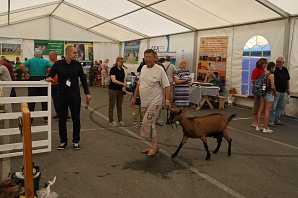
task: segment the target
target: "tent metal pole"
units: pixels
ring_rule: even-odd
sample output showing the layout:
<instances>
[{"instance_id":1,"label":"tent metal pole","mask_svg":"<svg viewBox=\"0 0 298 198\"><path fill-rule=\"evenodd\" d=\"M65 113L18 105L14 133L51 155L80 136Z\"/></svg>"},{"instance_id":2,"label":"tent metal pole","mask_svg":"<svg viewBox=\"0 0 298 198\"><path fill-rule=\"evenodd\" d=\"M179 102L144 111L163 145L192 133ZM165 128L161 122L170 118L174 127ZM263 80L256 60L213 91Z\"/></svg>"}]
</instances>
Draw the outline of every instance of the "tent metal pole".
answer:
<instances>
[{"instance_id":1,"label":"tent metal pole","mask_svg":"<svg viewBox=\"0 0 298 198\"><path fill-rule=\"evenodd\" d=\"M289 45L291 33L290 31L291 23L290 25L291 21L290 18L286 18L288 19L285 19L285 27L284 38L283 55L286 59L286 61L285 61L287 68L289 65Z\"/></svg>"},{"instance_id":2,"label":"tent metal pole","mask_svg":"<svg viewBox=\"0 0 298 198\"><path fill-rule=\"evenodd\" d=\"M148 38L147 41L147 49L151 48L150 47L150 38Z\"/></svg>"},{"instance_id":3,"label":"tent metal pole","mask_svg":"<svg viewBox=\"0 0 298 198\"><path fill-rule=\"evenodd\" d=\"M10 0L8 0L8 26L10 23L10 4L11 4Z\"/></svg>"},{"instance_id":4,"label":"tent metal pole","mask_svg":"<svg viewBox=\"0 0 298 198\"><path fill-rule=\"evenodd\" d=\"M53 17L49 16L49 40L52 40L52 30L51 32L52 28L52 18Z\"/></svg>"},{"instance_id":5,"label":"tent metal pole","mask_svg":"<svg viewBox=\"0 0 298 198\"><path fill-rule=\"evenodd\" d=\"M287 63L287 69L290 70L291 64L291 59L293 47L293 42L295 33L296 19L297 18L292 18L290 19L292 20L293 19L293 22L291 20L291 25L292 30L290 30L291 38L289 40L289 52L288 57L289 61Z\"/></svg>"},{"instance_id":6,"label":"tent metal pole","mask_svg":"<svg viewBox=\"0 0 298 198\"><path fill-rule=\"evenodd\" d=\"M195 78L194 81L195 83L197 80L197 72L198 74L197 70L198 66L197 68L198 62L198 32L196 31L195 30L193 38L194 42L193 49L193 64L192 71L195 73L194 78Z\"/></svg>"}]
</instances>

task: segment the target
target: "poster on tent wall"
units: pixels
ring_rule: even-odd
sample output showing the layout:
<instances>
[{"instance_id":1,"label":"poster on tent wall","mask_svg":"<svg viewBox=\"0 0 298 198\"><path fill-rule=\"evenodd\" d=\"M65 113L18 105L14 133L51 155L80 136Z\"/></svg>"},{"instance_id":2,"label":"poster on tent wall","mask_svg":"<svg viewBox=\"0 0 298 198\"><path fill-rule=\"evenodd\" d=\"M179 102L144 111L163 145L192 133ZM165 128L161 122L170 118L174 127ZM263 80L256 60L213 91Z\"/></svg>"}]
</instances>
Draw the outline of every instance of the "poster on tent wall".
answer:
<instances>
[{"instance_id":1,"label":"poster on tent wall","mask_svg":"<svg viewBox=\"0 0 298 198\"><path fill-rule=\"evenodd\" d=\"M64 41L60 41L46 40L34 40L34 50L40 50L42 51L42 55L50 55L48 54L52 51L54 51L56 52L58 56L64 56Z\"/></svg>"},{"instance_id":2,"label":"poster on tent wall","mask_svg":"<svg viewBox=\"0 0 298 198\"><path fill-rule=\"evenodd\" d=\"M226 74L226 61L227 53L228 41L228 37L226 36L224 37L203 37L200 39L199 58L197 69L197 81L200 82L204 81L207 72L218 72L219 76L223 78L225 78Z\"/></svg>"},{"instance_id":3,"label":"poster on tent wall","mask_svg":"<svg viewBox=\"0 0 298 198\"><path fill-rule=\"evenodd\" d=\"M85 62L88 63L93 62L94 57L93 54L93 42L65 42L65 49L68 46L72 45L72 46L76 47L78 55L77 60L81 62Z\"/></svg>"},{"instance_id":4,"label":"poster on tent wall","mask_svg":"<svg viewBox=\"0 0 298 198\"><path fill-rule=\"evenodd\" d=\"M14 39L4 38L0 38L0 49L1 56L5 56L6 59L10 61L13 66L14 66L16 58L16 57L20 57L20 60L22 60L22 43L22 39Z\"/></svg>"},{"instance_id":5,"label":"poster on tent wall","mask_svg":"<svg viewBox=\"0 0 298 198\"><path fill-rule=\"evenodd\" d=\"M124 60L127 62L125 63L132 64L137 64L138 62L139 53L140 47L140 40L136 41L133 41L125 42L124 47Z\"/></svg>"}]
</instances>

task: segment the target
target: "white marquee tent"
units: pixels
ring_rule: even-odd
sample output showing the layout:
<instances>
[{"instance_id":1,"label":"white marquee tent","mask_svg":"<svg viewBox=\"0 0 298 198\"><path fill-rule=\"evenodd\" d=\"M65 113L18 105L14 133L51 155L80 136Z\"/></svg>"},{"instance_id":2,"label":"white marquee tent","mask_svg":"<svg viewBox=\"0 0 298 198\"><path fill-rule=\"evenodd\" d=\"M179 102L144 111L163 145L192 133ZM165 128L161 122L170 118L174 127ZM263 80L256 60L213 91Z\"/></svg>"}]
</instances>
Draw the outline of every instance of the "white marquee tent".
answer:
<instances>
[{"instance_id":1,"label":"white marquee tent","mask_svg":"<svg viewBox=\"0 0 298 198\"><path fill-rule=\"evenodd\" d=\"M199 31L207 29L228 27L252 23L283 19L293 16L298 14L298 10L297 1L291 0L232 0L140 0L71 0L2 0L0 4L0 26L10 26L12 25L43 18L50 18L48 25L49 29L47 39L62 40L58 35L51 33L57 29L53 29L51 22L58 20L68 23L101 36L112 41L118 42L155 37L165 35L189 32Z\"/></svg>"},{"instance_id":2,"label":"white marquee tent","mask_svg":"<svg viewBox=\"0 0 298 198\"><path fill-rule=\"evenodd\" d=\"M241 90L242 54L244 45L253 36L260 35L266 38L270 45L271 51L271 60L275 60L278 55L285 55L287 62L287 66L291 75L291 87L293 92L298 92L298 84L295 80L298 76L298 37L297 30L298 2L294 0L174 0L0 0L0 38L16 38L23 39L23 56L32 57L34 39L73 41L89 41L94 43L94 49L95 59L102 59L107 58L114 60L116 56L123 54L123 41L141 40L140 54L146 49L155 46L166 46L165 36L170 34L169 50L175 52L178 59L182 57L188 60L189 69L194 71L198 62L198 51L201 37L228 36L229 40L226 71L227 75L227 87L236 87L237 91ZM297 101L293 101L286 110L287 114L298 117ZM291 105L297 108L289 108Z\"/></svg>"}]
</instances>

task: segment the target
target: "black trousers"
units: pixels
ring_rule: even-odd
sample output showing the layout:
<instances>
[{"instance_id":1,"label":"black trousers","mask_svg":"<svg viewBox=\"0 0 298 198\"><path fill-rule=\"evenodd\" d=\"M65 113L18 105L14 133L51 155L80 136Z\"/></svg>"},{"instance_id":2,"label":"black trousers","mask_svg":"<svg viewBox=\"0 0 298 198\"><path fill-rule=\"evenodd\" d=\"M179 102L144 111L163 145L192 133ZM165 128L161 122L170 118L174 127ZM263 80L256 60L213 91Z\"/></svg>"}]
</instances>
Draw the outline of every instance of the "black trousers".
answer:
<instances>
[{"instance_id":1,"label":"black trousers","mask_svg":"<svg viewBox=\"0 0 298 198\"><path fill-rule=\"evenodd\" d=\"M28 87L28 96L47 96L47 88L45 87ZM45 77L35 76L37 77L30 77L29 81L39 81L45 79ZM28 103L28 106L30 111L34 111L35 107L35 102L31 102L33 103ZM46 111L48 110L47 106L47 102L41 102L42 110L42 111ZM49 118L45 117L43 118L46 120Z\"/></svg>"},{"instance_id":2,"label":"black trousers","mask_svg":"<svg viewBox=\"0 0 298 198\"><path fill-rule=\"evenodd\" d=\"M71 114L73 125L73 137L72 142L75 143L79 143L80 139L80 130L81 126L80 121L81 99L80 95L74 96L63 96L58 94L57 101L58 101L59 115L59 128L60 142L62 143L66 143L68 142L67 131L67 126L66 124L68 112L68 107L69 107Z\"/></svg>"},{"instance_id":3,"label":"black trousers","mask_svg":"<svg viewBox=\"0 0 298 198\"><path fill-rule=\"evenodd\" d=\"M58 103L58 89L59 85L57 84L53 85L51 85L51 90L52 98L54 106L55 112L56 110L56 114L59 118L59 114L58 110L59 112Z\"/></svg>"}]
</instances>

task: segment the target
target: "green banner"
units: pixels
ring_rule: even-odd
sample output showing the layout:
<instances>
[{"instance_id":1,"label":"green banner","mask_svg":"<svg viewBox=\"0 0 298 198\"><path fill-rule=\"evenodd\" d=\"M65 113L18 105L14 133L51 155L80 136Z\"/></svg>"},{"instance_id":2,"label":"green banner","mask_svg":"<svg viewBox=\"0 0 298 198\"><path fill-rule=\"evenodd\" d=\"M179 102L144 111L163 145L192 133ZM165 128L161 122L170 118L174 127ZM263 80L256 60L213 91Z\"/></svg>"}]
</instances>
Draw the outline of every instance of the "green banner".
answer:
<instances>
[{"instance_id":1,"label":"green banner","mask_svg":"<svg viewBox=\"0 0 298 198\"><path fill-rule=\"evenodd\" d=\"M44 40L34 40L34 49L36 50L40 50L42 51L42 55L50 55L48 54L52 51L54 51L56 52L58 56L64 56L64 41L45 40Z\"/></svg>"}]
</instances>

